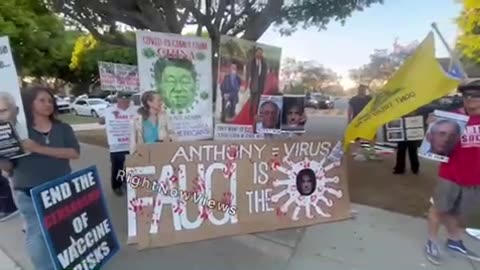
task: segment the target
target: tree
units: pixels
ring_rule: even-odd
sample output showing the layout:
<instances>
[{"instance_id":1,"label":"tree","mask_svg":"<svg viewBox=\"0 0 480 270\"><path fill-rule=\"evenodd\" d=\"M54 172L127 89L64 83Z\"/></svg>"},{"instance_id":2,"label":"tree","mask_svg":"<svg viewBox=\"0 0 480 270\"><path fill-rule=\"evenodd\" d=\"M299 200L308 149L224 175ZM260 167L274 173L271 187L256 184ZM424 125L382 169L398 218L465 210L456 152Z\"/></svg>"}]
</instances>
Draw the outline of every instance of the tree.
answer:
<instances>
[{"instance_id":1,"label":"tree","mask_svg":"<svg viewBox=\"0 0 480 270\"><path fill-rule=\"evenodd\" d=\"M370 56L370 62L364 65L359 68L350 70L349 73L350 78L358 84L365 84L374 90L382 87L391 76L407 57L413 53L418 45L417 41L412 42L406 46L398 44L398 40L393 44L393 48L392 52L387 49L375 49L373 53Z\"/></svg>"},{"instance_id":2,"label":"tree","mask_svg":"<svg viewBox=\"0 0 480 270\"><path fill-rule=\"evenodd\" d=\"M458 47L463 57L480 65L480 2L476 0L462 0L463 8L462 12L460 16L457 20L458 25L461 30L462 34L458 37L457 42Z\"/></svg>"},{"instance_id":3,"label":"tree","mask_svg":"<svg viewBox=\"0 0 480 270\"><path fill-rule=\"evenodd\" d=\"M136 52L134 48L122 46L113 45L97 40L91 35L81 35L76 41L71 57L69 67L76 78L77 87L73 89L75 94L81 94L90 92L91 88L99 81L98 65L99 61L136 65ZM124 35L132 37L134 33L125 33Z\"/></svg>"},{"instance_id":4,"label":"tree","mask_svg":"<svg viewBox=\"0 0 480 270\"><path fill-rule=\"evenodd\" d=\"M43 77L62 76L68 68L68 62L71 52L69 45L74 45L69 41L64 28L63 23L56 15L46 8L38 0L2 0L0 3L0 36L9 36L13 54L16 64L20 76L32 76L38 79Z\"/></svg>"},{"instance_id":5,"label":"tree","mask_svg":"<svg viewBox=\"0 0 480 270\"><path fill-rule=\"evenodd\" d=\"M298 61L292 58L286 58L283 64L280 73L280 77L283 84L284 92L296 94L302 94L308 92L322 92L327 87L338 83L339 76L330 69L325 67L314 61Z\"/></svg>"}]
</instances>

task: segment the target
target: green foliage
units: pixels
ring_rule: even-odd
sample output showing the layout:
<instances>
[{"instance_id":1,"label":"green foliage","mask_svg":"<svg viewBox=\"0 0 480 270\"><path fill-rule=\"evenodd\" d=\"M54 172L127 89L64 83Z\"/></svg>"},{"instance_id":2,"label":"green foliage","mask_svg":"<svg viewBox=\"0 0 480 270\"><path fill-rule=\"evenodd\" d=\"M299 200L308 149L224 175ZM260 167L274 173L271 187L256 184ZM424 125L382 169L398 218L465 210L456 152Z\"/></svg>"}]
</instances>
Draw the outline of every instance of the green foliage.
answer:
<instances>
[{"instance_id":1,"label":"green foliage","mask_svg":"<svg viewBox=\"0 0 480 270\"><path fill-rule=\"evenodd\" d=\"M62 20L42 5L41 1L33 0L0 0L0 36L9 36L13 54L20 75L27 76L33 76L38 78L44 76L65 76L68 71L68 64L74 39L73 34L65 32Z\"/></svg>"},{"instance_id":2,"label":"green foliage","mask_svg":"<svg viewBox=\"0 0 480 270\"><path fill-rule=\"evenodd\" d=\"M99 76L98 71L98 61L136 65L136 53L135 48L111 45L104 42L98 41L91 35L83 35L78 37L75 43L73 51L71 54L71 58L69 66L77 80L76 82L87 85L94 83L98 80ZM84 93L88 91L88 88L84 88L75 92L80 93ZM133 37L133 33L126 33L125 35L129 38Z\"/></svg>"},{"instance_id":3,"label":"green foliage","mask_svg":"<svg viewBox=\"0 0 480 270\"><path fill-rule=\"evenodd\" d=\"M284 92L295 94L303 94L309 92L320 92L329 87L338 84L339 76L330 69L325 67L314 61L298 61L292 58L287 58L284 62L280 73L281 81L285 84L285 88Z\"/></svg>"},{"instance_id":4,"label":"green foliage","mask_svg":"<svg viewBox=\"0 0 480 270\"><path fill-rule=\"evenodd\" d=\"M458 37L457 44L463 57L476 63L480 64L480 1L476 0L462 0L463 8L462 12L460 16L457 20L458 25L461 30L462 34Z\"/></svg>"}]
</instances>

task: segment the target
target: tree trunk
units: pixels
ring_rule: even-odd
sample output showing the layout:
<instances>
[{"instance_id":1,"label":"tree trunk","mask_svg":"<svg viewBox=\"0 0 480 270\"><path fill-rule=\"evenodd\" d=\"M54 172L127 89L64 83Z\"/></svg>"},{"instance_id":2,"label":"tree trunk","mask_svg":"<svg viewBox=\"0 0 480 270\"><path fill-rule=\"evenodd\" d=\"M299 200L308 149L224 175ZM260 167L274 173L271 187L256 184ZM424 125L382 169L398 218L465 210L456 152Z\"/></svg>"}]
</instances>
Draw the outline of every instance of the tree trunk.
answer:
<instances>
[{"instance_id":1,"label":"tree trunk","mask_svg":"<svg viewBox=\"0 0 480 270\"><path fill-rule=\"evenodd\" d=\"M212 41L212 89L213 93L212 94L213 100L213 104L216 104L217 89L218 75L219 54L220 42L220 37L216 38L213 38Z\"/></svg>"}]
</instances>

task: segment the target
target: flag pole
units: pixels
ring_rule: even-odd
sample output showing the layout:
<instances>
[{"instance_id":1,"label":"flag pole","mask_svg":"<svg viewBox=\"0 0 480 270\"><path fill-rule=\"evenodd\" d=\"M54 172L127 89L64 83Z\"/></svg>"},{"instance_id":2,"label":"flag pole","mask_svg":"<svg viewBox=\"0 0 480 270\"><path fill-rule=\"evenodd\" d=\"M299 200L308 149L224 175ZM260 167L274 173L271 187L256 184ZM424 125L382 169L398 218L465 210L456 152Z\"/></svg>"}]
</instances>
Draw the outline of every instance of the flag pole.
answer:
<instances>
[{"instance_id":1,"label":"flag pole","mask_svg":"<svg viewBox=\"0 0 480 270\"><path fill-rule=\"evenodd\" d=\"M432 27L437 34L447 50L450 55L451 60L451 64L453 61L458 67L462 73L465 79L469 79L468 76L468 75L463 67L463 66L456 54L450 47L441 33L436 23L435 22L431 24Z\"/></svg>"}]
</instances>

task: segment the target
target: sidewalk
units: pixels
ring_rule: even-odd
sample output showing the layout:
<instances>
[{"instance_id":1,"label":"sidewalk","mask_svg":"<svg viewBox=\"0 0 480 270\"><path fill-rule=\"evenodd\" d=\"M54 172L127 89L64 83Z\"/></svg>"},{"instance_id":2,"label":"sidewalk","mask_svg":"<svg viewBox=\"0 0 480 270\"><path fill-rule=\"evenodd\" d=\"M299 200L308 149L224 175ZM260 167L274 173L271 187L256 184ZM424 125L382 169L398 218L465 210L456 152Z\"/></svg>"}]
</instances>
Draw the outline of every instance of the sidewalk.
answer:
<instances>
[{"instance_id":1,"label":"sidewalk","mask_svg":"<svg viewBox=\"0 0 480 270\"><path fill-rule=\"evenodd\" d=\"M96 146L82 145L82 159L74 163L74 168L78 169L95 164L98 168L103 180L107 200L117 235L122 246L121 251L101 270L128 269L142 270L161 269L186 269L190 270L257 269L296 270L300 269L353 270L405 270L436 269L443 270L452 269L473 270L480 269L480 264L475 264L465 259L448 256L445 264L440 267L434 267L423 258L423 246L425 238L426 223L423 219L411 217L369 207L356 205L351 206L359 212L356 219L338 223L324 224L301 229L296 229L249 235L222 238L137 252L135 246L126 246L126 198L115 197L109 189L109 162L106 150ZM2 260L1 249L8 254L26 270L32 269L25 252L20 217L0 224L0 269L7 263ZM466 243L474 250L480 252L480 241L470 239L466 236Z\"/></svg>"}]
</instances>

